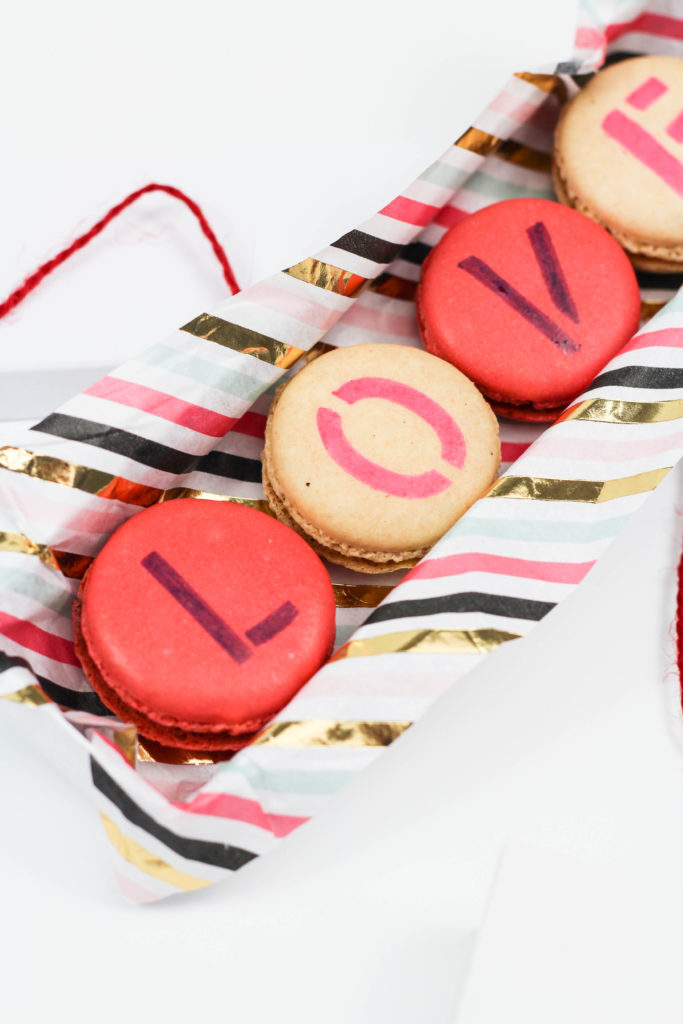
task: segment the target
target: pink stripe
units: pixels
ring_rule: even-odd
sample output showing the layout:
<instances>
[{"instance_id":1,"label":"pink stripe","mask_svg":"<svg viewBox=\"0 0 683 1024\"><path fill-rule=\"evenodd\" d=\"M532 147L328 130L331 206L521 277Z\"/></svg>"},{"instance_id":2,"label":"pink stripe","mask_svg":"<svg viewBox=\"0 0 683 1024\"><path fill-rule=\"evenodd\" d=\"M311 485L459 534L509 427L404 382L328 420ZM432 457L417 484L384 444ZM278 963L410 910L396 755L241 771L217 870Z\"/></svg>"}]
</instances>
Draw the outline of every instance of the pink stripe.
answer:
<instances>
[{"instance_id":1,"label":"pink stripe","mask_svg":"<svg viewBox=\"0 0 683 1024\"><path fill-rule=\"evenodd\" d=\"M167 893L158 894L153 892L130 880L118 870L114 867L114 873L121 891L124 896L131 901L137 903L143 903L155 901L162 899Z\"/></svg>"},{"instance_id":2,"label":"pink stripe","mask_svg":"<svg viewBox=\"0 0 683 1024\"><path fill-rule=\"evenodd\" d=\"M537 108L528 120L528 123L549 134L553 134L557 125L557 109L554 105L542 105Z\"/></svg>"},{"instance_id":3,"label":"pink stripe","mask_svg":"<svg viewBox=\"0 0 683 1024\"><path fill-rule=\"evenodd\" d=\"M675 18L656 14L643 14L630 22L611 24L606 27L605 33L608 43L628 33L639 32L662 36L668 38L683 39L683 21Z\"/></svg>"},{"instance_id":4,"label":"pink stripe","mask_svg":"<svg viewBox=\"0 0 683 1024\"><path fill-rule=\"evenodd\" d=\"M399 196L379 212L385 215L407 223L419 226L425 226L430 224L439 211L438 207L416 201L403 196Z\"/></svg>"},{"instance_id":5,"label":"pink stripe","mask_svg":"<svg viewBox=\"0 0 683 1024\"><path fill-rule=\"evenodd\" d=\"M627 103L641 111L646 109L660 97L668 91L668 87L659 79L652 75L626 98Z\"/></svg>"},{"instance_id":6,"label":"pink stripe","mask_svg":"<svg viewBox=\"0 0 683 1024\"><path fill-rule=\"evenodd\" d=\"M654 347L683 348L683 328L669 328L661 330L645 332L637 335L622 348L621 352L623 352Z\"/></svg>"},{"instance_id":7,"label":"pink stripe","mask_svg":"<svg viewBox=\"0 0 683 1024\"><path fill-rule=\"evenodd\" d=\"M666 131L675 141L679 143L683 142L683 110L677 116L667 127Z\"/></svg>"},{"instance_id":8,"label":"pink stripe","mask_svg":"<svg viewBox=\"0 0 683 1024\"><path fill-rule=\"evenodd\" d=\"M203 434L214 437L221 437L230 430L236 422L235 417L228 417L148 387L111 377L104 377L89 388L84 393L143 411Z\"/></svg>"},{"instance_id":9,"label":"pink stripe","mask_svg":"<svg viewBox=\"0 0 683 1024\"><path fill-rule=\"evenodd\" d=\"M413 339L419 338L419 334L413 304L409 306L410 314L406 316L388 313L355 303L344 315L344 323L372 331Z\"/></svg>"},{"instance_id":10,"label":"pink stripe","mask_svg":"<svg viewBox=\"0 0 683 1024\"><path fill-rule=\"evenodd\" d=\"M683 442L683 432L677 432L662 437L637 441L629 440L619 441L599 441L599 456L601 461L623 462L679 448ZM579 438L564 438L550 436L543 436L535 443L532 455L548 456L579 461L592 461L596 454L596 443L591 440L583 440Z\"/></svg>"},{"instance_id":11,"label":"pink stripe","mask_svg":"<svg viewBox=\"0 0 683 1024\"><path fill-rule=\"evenodd\" d=\"M434 223L446 227L452 227L470 214L466 211L450 205L449 205L441 209L435 218Z\"/></svg>"},{"instance_id":12,"label":"pink stripe","mask_svg":"<svg viewBox=\"0 0 683 1024\"><path fill-rule=\"evenodd\" d=\"M578 27L575 37L575 44L577 48L602 50L605 43L605 37L604 33L596 29L588 27Z\"/></svg>"},{"instance_id":13,"label":"pink stripe","mask_svg":"<svg viewBox=\"0 0 683 1024\"><path fill-rule=\"evenodd\" d=\"M516 121L521 124L534 116L538 109L538 105L520 99L505 92L500 92L490 104L490 108Z\"/></svg>"},{"instance_id":14,"label":"pink stripe","mask_svg":"<svg viewBox=\"0 0 683 1024\"><path fill-rule=\"evenodd\" d=\"M244 414L236 423L232 431L257 438L263 438L265 434L266 416L261 414L249 411Z\"/></svg>"},{"instance_id":15,"label":"pink stripe","mask_svg":"<svg viewBox=\"0 0 683 1024\"><path fill-rule=\"evenodd\" d=\"M305 300L300 297L274 285L268 282L262 282L252 286L248 290L248 298L273 310L284 314L303 323L313 326L322 330L326 330L333 326L342 314L340 310L329 309Z\"/></svg>"},{"instance_id":16,"label":"pink stripe","mask_svg":"<svg viewBox=\"0 0 683 1024\"><path fill-rule=\"evenodd\" d=\"M638 160L656 174L680 196L683 197L683 165L674 157L648 132L620 111L613 110L603 119L602 127L609 136L622 145Z\"/></svg>"},{"instance_id":17,"label":"pink stripe","mask_svg":"<svg viewBox=\"0 0 683 1024\"><path fill-rule=\"evenodd\" d=\"M532 442L501 442L501 460L507 462L513 462L523 454L529 447Z\"/></svg>"},{"instance_id":18,"label":"pink stripe","mask_svg":"<svg viewBox=\"0 0 683 1024\"><path fill-rule=\"evenodd\" d=\"M31 623L0 611L0 632L19 645L27 649L62 663L79 667L80 663L75 653L73 642L50 633Z\"/></svg>"},{"instance_id":19,"label":"pink stripe","mask_svg":"<svg viewBox=\"0 0 683 1024\"><path fill-rule=\"evenodd\" d=\"M309 818L274 814L266 814L258 802L230 794L210 793L201 793L190 802L172 801L173 805L181 810L204 815L209 815L243 822L267 830L279 838L287 835L306 822Z\"/></svg>"},{"instance_id":20,"label":"pink stripe","mask_svg":"<svg viewBox=\"0 0 683 1024\"><path fill-rule=\"evenodd\" d=\"M463 553L424 561L409 572L403 581L418 579L434 579L474 571L486 572L559 583L579 583L594 564L594 561L583 563L566 563L534 561L482 553Z\"/></svg>"},{"instance_id":21,"label":"pink stripe","mask_svg":"<svg viewBox=\"0 0 683 1024\"><path fill-rule=\"evenodd\" d=\"M45 498L43 490L38 488L38 493L28 488L24 492L20 485L18 490L21 495L21 505L23 514L30 517L35 516L36 521L49 524L49 534L46 540L51 547L79 554L96 553L91 550L92 546L101 543L102 535L108 536L126 519L139 511L139 506L122 505L115 507L110 499L104 499L111 510L108 514L93 507L97 502L102 507L103 499L82 493L78 497L84 499L85 507L77 510L71 504ZM0 501L0 509L8 507L7 502Z\"/></svg>"}]
</instances>

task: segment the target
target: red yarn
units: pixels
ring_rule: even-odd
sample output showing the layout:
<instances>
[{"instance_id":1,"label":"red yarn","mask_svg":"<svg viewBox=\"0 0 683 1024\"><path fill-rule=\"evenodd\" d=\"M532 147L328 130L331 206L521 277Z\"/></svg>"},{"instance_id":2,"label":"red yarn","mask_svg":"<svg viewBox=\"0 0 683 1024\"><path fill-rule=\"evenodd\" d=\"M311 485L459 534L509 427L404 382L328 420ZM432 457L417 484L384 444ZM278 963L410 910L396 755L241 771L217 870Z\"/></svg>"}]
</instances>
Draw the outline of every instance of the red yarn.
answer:
<instances>
[{"instance_id":1,"label":"red yarn","mask_svg":"<svg viewBox=\"0 0 683 1024\"><path fill-rule=\"evenodd\" d=\"M0 319L23 301L26 296L39 285L43 279L100 233L112 220L143 195L155 191L161 191L185 203L197 219L202 231L209 241L222 268L224 277L232 294L236 294L240 290L225 252L215 235L201 209L194 201L181 191L171 186L153 183L145 186L132 193L114 207L91 228L60 253L43 264L20 285L0 306Z\"/></svg>"}]
</instances>

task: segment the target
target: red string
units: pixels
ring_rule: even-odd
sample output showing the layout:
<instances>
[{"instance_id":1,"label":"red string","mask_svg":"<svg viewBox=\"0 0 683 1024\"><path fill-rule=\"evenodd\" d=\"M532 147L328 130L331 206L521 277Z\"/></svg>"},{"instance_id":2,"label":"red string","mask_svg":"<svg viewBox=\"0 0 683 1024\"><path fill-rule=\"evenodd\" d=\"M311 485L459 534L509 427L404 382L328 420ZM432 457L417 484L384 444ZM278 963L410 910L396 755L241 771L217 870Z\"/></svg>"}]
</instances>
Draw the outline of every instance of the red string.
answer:
<instances>
[{"instance_id":1,"label":"red string","mask_svg":"<svg viewBox=\"0 0 683 1024\"><path fill-rule=\"evenodd\" d=\"M207 238L222 268L224 277L233 296L240 290L225 252L215 235L201 209L194 201L181 191L171 186L153 183L145 186L132 193L111 209L91 228L60 253L43 264L22 283L0 306L0 319L6 315L25 299L27 295L39 285L43 279L94 238L116 217L143 195L155 191L160 191L184 202L197 219L202 231Z\"/></svg>"}]
</instances>

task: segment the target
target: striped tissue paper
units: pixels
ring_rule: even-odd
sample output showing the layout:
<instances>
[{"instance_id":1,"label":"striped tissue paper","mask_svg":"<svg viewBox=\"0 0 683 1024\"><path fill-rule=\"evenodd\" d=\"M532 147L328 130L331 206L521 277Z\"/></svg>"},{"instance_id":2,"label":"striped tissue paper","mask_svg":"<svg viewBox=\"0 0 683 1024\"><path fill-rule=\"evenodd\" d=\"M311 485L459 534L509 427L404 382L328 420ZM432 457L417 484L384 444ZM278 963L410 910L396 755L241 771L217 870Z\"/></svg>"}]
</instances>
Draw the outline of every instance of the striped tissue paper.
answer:
<instances>
[{"instance_id":1,"label":"striped tissue paper","mask_svg":"<svg viewBox=\"0 0 683 1024\"><path fill-rule=\"evenodd\" d=\"M422 261L451 225L494 201L512 197L554 198L549 173L553 131L562 102L579 87L574 79L625 53L683 53L683 22L663 0L640 5L613 0L607 25L582 10L574 59L531 73L516 74L448 151L380 212L321 251L201 315L68 402L0 451L0 695L24 706L37 736L44 726L53 750L62 751L94 798L113 852L122 890L139 902L207 886L272 848L307 819L354 774L369 764L492 649L523 637L578 585L635 511L683 454L683 299L675 297L670 278L640 274L645 325L553 427L501 422L503 464L500 478L403 581L397 572L371 580L331 566L338 607L336 653L252 745L222 764L159 765L126 725L115 721L85 680L74 652L70 610L80 577L112 531L143 507L180 496L205 496L263 506L259 453L273 389L286 377L328 348L370 342L419 345L413 299Z\"/></svg>"}]
</instances>

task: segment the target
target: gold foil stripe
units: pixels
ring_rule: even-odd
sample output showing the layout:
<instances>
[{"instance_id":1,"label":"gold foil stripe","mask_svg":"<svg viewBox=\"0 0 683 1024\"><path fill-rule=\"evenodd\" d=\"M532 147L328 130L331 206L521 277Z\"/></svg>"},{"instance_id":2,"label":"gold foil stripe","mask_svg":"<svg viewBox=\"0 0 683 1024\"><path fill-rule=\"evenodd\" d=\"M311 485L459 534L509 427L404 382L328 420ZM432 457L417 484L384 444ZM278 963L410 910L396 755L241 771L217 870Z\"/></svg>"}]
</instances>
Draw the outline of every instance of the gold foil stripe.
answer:
<instances>
[{"instance_id":1,"label":"gold foil stripe","mask_svg":"<svg viewBox=\"0 0 683 1024\"><path fill-rule=\"evenodd\" d=\"M137 738L137 762L158 763L180 765L198 765L215 764L228 759L234 754L230 751L200 751L183 748L170 748L146 739Z\"/></svg>"},{"instance_id":2,"label":"gold foil stripe","mask_svg":"<svg viewBox=\"0 0 683 1024\"><path fill-rule=\"evenodd\" d=\"M357 295L367 282L366 278L310 257L291 267L285 268L283 272L307 283L349 297Z\"/></svg>"},{"instance_id":3,"label":"gold foil stripe","mask_svg":"<svg viewBox=\"0 0 683 1024\"><path fill-rule=\"evenodd\" d=\"M653 490L669 472L672 467L666 467L626 477L605 481L566 480L536 477L508 476L501 477L485 497L491 498L513 498L549 501L568 501L594 503L600 503Z\"/></svg>"},{"instance_id":4,"label":"gold foil stripe","mask_svg":"<svg viewBox=\"0 0 683 1024\"><path fill-rule=\"evenodd\" d=\"M207 881L190 875L177 869L146 849L130 837L124 834L118 826L101 811L100 815L108 839L123 858L144 873L184 891L192 891L208 887L211 883Z\"/></svg>"},{"instance_id":5,"label":"gold foil stripe","mask_svg":"<svg viewBox=\"0 0 683 1024\"><path fill-rule=\"evenodd\" d=\"M496 157L525 168L549 173L552 165L552 159L551 154L542 152L516 142L510 139L504 141L495 153Z\"/></svg>"},{"instance_id":6,"label":"gold foil stripe","mask_svg":"<svg viewBox=\"0 0 683 1024\"><path fill-rule=\"evenodd\" d=\"M20 703L29 706L38 707L52 702L46 695L40 686L34 684L30 684L25 687L12 693L2 695L2 699L12 702Z\"/></svg>"},{"instance_id":7,"label":"gold foil stripe","mask_svg":"<svg viewBox=\"0 0 683 1024\"><path fill-rule=\"evenodd\" d=\"M113 730L112 741L132 767L136 767L137 751L137 729L133 726L126 726L125 728Z\"/></svg>"},{"instance_id":8,"label":"gold foil stripe","mask_svg":"<svg viewBox=\"0 0 683 1024\"><path fill-rule=\"evenodd\" d=\"M303 353L302 359L306 365L322 355L335 349L337 346L321 341L319 341L309 350Z\"/></svg>"},{"instance_id":9,"label":"gold foil stripe","mask_svg":"<svg viewBox=\"0 0 683 1024\"><path fill-rule=\"evenodd\" d=\"M559 421L576 420L625 424L632 423L650 423L667 422L683 417L683 400L678 399L659 402L640 402L616 400L604 398L596 398L586 400L568 409Z\"/></svg>"},{"instance_id":10,"label":"gold foil stripe","mask_svg":"<svg viewBox=\"0 0 683 1024\"><path fill-rule=\"evenodd\" d=\"M77 464L68 462L51 456L40 455L25 449L6 446L0 449L0 468L15 472L48 482L54 483L100 497L143 507L147 507L158 501L163 492L159 489L140 484Z\"/></svg>"},{"instance_id":11,"label":"gold foil stripe","mask_svg":"<svg viewBox=\"0 0 683 1024\"><path fill-rule=\"evenodd\" d=\"M103 498L144 507L173 498L188 497L228 501L247 505L266 511L267 504L264 500L243 498L186 488L172 488L165 490L135 483L128 480L48 456L39 455L24 449L6 446L0 449L0 468L30 476L47 482L51 482Z\"/></svg>"},{"instance_id":12,"label":"gold foil stripe","mask_svg":"<svg viewBox=\"0 0 683 1024\"><path fill-rule=\"evenodd\" d=\"M50 568L58 568L54 553L47 545L36 544L24 535L5 531L0 531L0 552L28 554L29 555L38 556L40 560Z\"/></svg>"},{"instance_id":13,"label":"gold foil stripe","mask_svg":"<svg viewBox=\"0 0 683 1024\"><path fill-rule=\"evenodd\" d=\"M351 584L334 584L333 589L335 597L336 606L340 608L375 607L393 590L393 586L381 585Z\"/></svg>"},{"instance_id":14,"label":"gold foil stripe","mask_svg":"<svg viewBox=\"0 0 683 1024\"><path fill-rule=\"evenodd\" d=\"M4 531L0 533L0 551L36 555L40 553L41 547L28 539L26 535Z\"/></svg>"},{"instance_id":15,"label":"gold foil stripe","mask_svg":"<svg viewBox=\"0 0 683 1024\"><path fill-rule=\"evenodd\" d=\"M411 630L352 640L337 651L331 661L354 657L365 657L391 653L470 654L486 653L503 643L518 638L518 634L490 628L468 630Z\"/></svg>"},{"instance_id":16,"label":"gold foil stripe","mask_svg":"<svg viewBox=\"0 0 683 1024\"><path fill-rule=\"evenodd\" d=\"M283 369L289 368L304 354L304 350L269 337L250 329L224 320L211 314L203 313L179 329L192 335L244 354L250 355L258 359Z\"/></svg>"},{"instance_id":17,"label":"gold foil stripe","mask_svg":"<svg viewBox=\"0 0 683 1024\"><path fill-rule=\"evenodd\" d=\"M0 467L5 469L35 478L56 483L96 495L109 486L115 478L110 474L59 459L52 456L40 455L25 449L5 446L0 449Z\"/></svg>"},{"instance_id":18,"label":"gold foil stripe","mask_svg":"<svg viewBox=\"0 0 683 1024\"><path fill-rule=\"evenodd\" d=\"M454 144L459 147L482 156L487 156L501 145L502 141L500 138L488 133L482 131L474 127L470 127L465 133L458 138Z\"/></svg>"},{"instance_id":19,"label":"gold foil stripe","mask_svg":"<svg viewBox=\"0 0 683 1024\"><path fill-rule=\"evenodd\" d=\"M563 101L566 96L566 88L565 84L559 76L550 74L523 72L517 72L514 77L526 81L547 93L558 93Z\"/></svg>"},{"instance_id":20,"label":"gold foil stripe","mask_svg":"<svg viewBox=\"0 0 683 1024\"><path fill-rule=\"evenodd\" d=\"M382 746L388 746L410 727L411 722L375 722L355 721L312 720L308 721L278 721L255 740L255 745L268 745L282 747L340 746L357 748Z\"/></svg>"},{"instance_id":21,"label":"gold foil stripe","mask_svg":"<svg viewBox=\"0 0 683 1024\"><path fill-rule=\"evenodd\" d=\"M159 503L182 498L189 498L216 501L225 501L250 507L270 515L274 515L265 499L252 499L235 497L188 488L177 487L169 489L163 493L159 500Z\"/></svg>"},{"instance_id":22,"label":"gold foil stripe","mask_svg":"<svg viewBox=\"0 0 683 1024\"><path fill-rule=\"evenodd\" d=\"M384 273L370 283L369 289L387 297L395 298L407 301L414 301L417 289L418 282L409 280L390 274Z\"/></svg>"},{"instance_id":23,"label":"gold foil stripe","mask_svg":"<svg viewBox=\"0 0 683 1024\"><path fill-rule=\"evenodd\" d=\"M0 531L0 552L25 554L35 556L48 567L60 571L65 577L81 579L93 558L89 556L60 551L43 544L37 544L22 534Z\"/></svg>"}]
</instances>

